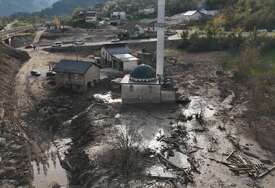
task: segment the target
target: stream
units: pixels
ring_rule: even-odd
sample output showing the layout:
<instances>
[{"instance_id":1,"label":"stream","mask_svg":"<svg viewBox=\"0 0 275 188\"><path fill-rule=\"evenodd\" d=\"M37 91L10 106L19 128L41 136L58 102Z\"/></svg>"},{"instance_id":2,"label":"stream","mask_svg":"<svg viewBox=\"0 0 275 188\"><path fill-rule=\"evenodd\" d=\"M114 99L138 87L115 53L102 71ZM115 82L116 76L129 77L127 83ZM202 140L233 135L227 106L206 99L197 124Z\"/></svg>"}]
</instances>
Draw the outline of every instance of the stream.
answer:
<instances>
[{"instance_id":1,"label":"stream","mask_svg":"<svg viewBox=\"0 0 275 188\"><path fill-rule=\"evenodd\" d=\"M33 186L36 188L43 188L56 187L53 185L58 185L63 188L68 187L69 183L69 182L66 171L62 168L61 162L64 158L64 156L65 152L69 149L71 141L71 139L58 139L51 143L50 142L50 147L45 152L46 159L42 161L38 162L36 161L32 161L33 173Z\"/></svg>"}]
</instances>

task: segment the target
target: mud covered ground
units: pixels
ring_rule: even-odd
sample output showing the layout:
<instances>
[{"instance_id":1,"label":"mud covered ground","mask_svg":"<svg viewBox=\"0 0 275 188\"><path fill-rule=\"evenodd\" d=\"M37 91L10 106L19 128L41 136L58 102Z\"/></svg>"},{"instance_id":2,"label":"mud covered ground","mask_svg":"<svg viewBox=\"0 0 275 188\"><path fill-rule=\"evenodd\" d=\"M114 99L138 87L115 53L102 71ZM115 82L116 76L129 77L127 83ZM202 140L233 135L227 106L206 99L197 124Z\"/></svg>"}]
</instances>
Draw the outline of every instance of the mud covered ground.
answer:
<instances>
[{"instance_id":1,"label":"mud covered ground","mask_svg":"<svg viewBox=\"0 0 275 188\"><path fill-rule=\"evenodd\" d=\"M147 105L136 105L126 106L121 104L119 99L112 99L110 94L103 93L95 96L96 100L91 102L91 106L83 113L78 116L70 124L74 129L72 136L74 143L65 158L66 168L73 177L72 184L90 187L238 187L242 188L249 187L274 187L275 183L272 173L265 176L261 176L273 166L274 156L270 147L263 148L263 143L255 138L255 132L248 123L247 114L249 110L249 102L235 87L243 87L235 83L232 73L224 71L220 63L228 54L216 53L188 54L183 52L172 51L168 52L166 71L168 75L174 78L178 83L181 104L153 106ZM78 156L82 156L80 168L76 163ZM89 163L85 163L89 158Z\"/></svg>"},{"instance_id":2,"label":"mud covered ground","mask_svg":"<svg viewBox=\"0 0 275 188\"><path fill-rule=\"evenodd\" d=\"M249 100L247 91L245 87L235 83L232 73L224 71L221 63L229 54L219 52L191 54L175 50L167 50L166 67L166 73L177 81L179 100L177 104L167 105L122 105L118 93L112 93L110 82L105 80L85 94L73 93L68 90L61 90L49 85L50 81L45 76L48 65L52 62L65 58L76 58L72 54L53 54L38 50L29 52L31 60L23 66L17 75L16 86L17 104L21 121L18 128L24 139L27 150L18 152L25 155L17 159L27 159L19 164L25 164L27 168L22 168L16 163L18 172L32 172L31 183L34 187L45 188L55 185L77 187L180 187L258 187L273 188L275 184L273 173L258 177L272 167L275 159L271 147L265 143L273 143L273 134L263 128L255 134L249 122ZM37 78L29 76L29 70L36 69L42 73L41 77ZM13 177L12 185L26 185L29 181L25 182ZM10 147L16 147L17 138L10 136ZM266 137L258 136L261 130ZM2 163L7 167L11 163ZM6 147L7 153L11 150Z\"/></svg>"}]
</instances>

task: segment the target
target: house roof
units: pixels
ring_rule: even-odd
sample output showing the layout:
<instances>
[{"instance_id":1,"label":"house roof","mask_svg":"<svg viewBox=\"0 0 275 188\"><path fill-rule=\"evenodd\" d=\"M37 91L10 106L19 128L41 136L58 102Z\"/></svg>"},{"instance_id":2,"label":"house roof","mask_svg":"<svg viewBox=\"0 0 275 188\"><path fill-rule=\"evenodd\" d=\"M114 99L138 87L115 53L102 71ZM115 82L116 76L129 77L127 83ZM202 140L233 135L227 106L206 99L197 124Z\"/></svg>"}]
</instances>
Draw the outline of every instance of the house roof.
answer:
<instances>
[{"instance_id":1,"label":"house roof","mask_svg":"<svg viewBox=\"0 0 275 188\"><path fill-rule=\"evenodd\" d=\"M130 54L116 54L118 55L114 55L114 57L124 62L131 61L136 61L139 59L134 56Z\"/></svg>"},{"instance_id":2,"label":"house roof","mask_svg":"<svg viewBox=\"0 0 275 188\"><path fill-rule=\"evenodd\" d=\"M121 43L117 44L112 44L104 45L104 47L109 53L113 55L124 54L129 54L129 49L127 45L126 44L122 44Z\"/></svg>"},{"instance_id":3,"label":"house roof","mask_svg":"<svg viewBox=\"0 0 275 188\"><path fill-rule=\"evenodd\" d=\"M191 10L186 12L182 15L187 16L191 16L197 13L199 11L195 10Z\"/></svg>"},{"instance_id":4,"label":"house roof","mask_svg":"<svg viewBox=\"0 0 275 188\"><path fill-rule=\"evenodd\" d=\"M213 16L214 16L219 12L216 10L209 10L201 9L200 12L206 15Z\"/></svg>"},{"instance_id":5,"label":"house roof","mask_svg":"<svg viewBox=\"0 0 275 188\"><path fill-rule=\"evenodd\" d=\"M55 64L53 68L53 71L59 73L67 73L80 74L84 74L93 66L98 66L95 63L84 61L65 60L61 60L61 61Z\"/></svg>"}]
</instances>

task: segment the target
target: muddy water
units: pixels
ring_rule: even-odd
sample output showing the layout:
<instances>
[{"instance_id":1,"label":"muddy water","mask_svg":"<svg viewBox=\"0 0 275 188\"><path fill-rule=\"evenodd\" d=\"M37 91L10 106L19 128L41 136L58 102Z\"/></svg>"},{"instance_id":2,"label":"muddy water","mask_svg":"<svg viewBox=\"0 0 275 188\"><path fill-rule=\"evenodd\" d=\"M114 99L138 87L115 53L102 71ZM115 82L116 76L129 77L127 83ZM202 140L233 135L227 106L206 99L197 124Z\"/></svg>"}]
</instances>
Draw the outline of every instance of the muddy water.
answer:
<instances>
[{"instance_id":1,"label":"muddy water","mask_svg":"<svg viewBox=\"0 0 275 188\"><path fill-rule=\"evenodd\" d=\"M62 187L67 187L69 183L66 171L62 168L61 162L64 158L64 154L67 150L70 147L68 146L71 141L70 139L63 139L61 140L56 140L50 144L50 148L44 153L47 158L43 160L43 162L32 161L33 171L33 186L36 188L48 188L56 184L60 185Z\"/></svg>"}]
</instances>

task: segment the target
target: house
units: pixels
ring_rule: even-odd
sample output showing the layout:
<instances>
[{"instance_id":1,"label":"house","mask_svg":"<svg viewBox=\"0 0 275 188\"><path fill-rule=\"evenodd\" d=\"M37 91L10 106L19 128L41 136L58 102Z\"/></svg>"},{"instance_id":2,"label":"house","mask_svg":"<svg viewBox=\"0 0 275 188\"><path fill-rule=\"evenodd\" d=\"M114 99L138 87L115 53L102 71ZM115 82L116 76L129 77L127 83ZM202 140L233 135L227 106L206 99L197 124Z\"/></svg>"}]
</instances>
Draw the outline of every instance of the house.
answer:
<instances>
[{"instance_id":1,"label":"house","mask_svg":"<svg viewBox=\"0 0 275 188\"><path fill-rule=\"evenodd\" d=\"M113 12L111 15L111 19L116 20L126 20L126 12Z\"/></svg>"},{"instance_id":2,"label":"house","mask_svg":"<svg viewBox=\"0 0 275 188\"><path fill-rule=\"evenodd\" d=\"M199 11L195 10L191 10L186 12L182 15L185 16L182 18L186 21L198 21L205 15Z\"/></svg>"},{"instance_id":3,"label":"house","mask_svg":"<svg viewBox=\"0 0 275 188\"><path fill-rule=\"evenodd\" d=\"M101 56L102 62L109 67L110 67L119 71L128 72L129 72L135 69L138 65L139 59L134 56L131 54L130 53L127 44L123 44L119 43L120 44L114 44L104 45L102 49L101 50Z\"/></svg>"},{"instance_id":4,"label":"house","mask_svg":"<svg viewBox=\"0 0 275 188\"><path fill-rule=\"evenodd\" d=\"M95 23L97 20L97 15L96 11L89 9L90 10L81 11L79 12L77 16L78 16L78 18L86 22L87 23Z\"/></svg>"},{"instance_id":5,"label":"house","mask_svg":"<svg viewBox=\"0 0 275 188\"><path fill-rule=\"evenodd\" d=\"M209 10L201 9L200 12L208 16L212 17L216 16L219 12L218 10Z\"/></svg>"},{"instance_id":6,"label":"house","mask_svg":"<svg viewBox=\"0 0 275 188\"><path fill-rule=\"evenodd\" d=\"M97 15L96 11L91 10L87 10L89 11L86 11L85 18L85 22L88 23L95 23L97 20Z\"/></svg>"},{"instance_id":7,"label":"house","mask_svg":"<svg viewBox=\"0 0 275 188\"><path fill-rule=\"evenodd\" d=\"M202 9L200 10L190 10L186 12L174 15L175 16L170 17L169 22L172 23L177 24L189 22L198 21L205 19L205 20L214 17L216 14L217 16L218 11L216 10L208 10Z\"/></svg>"},{"instance_id":8,"label":"house","mask_svg":"<svg viewBox=\"0 0 275 188\"><path fill-rule=\"evenodd\" d=\"M84 61L65 60L61 60L61 61L57 63L53 66L52 71L56 72L55 80L58 87L68 87L73 89L82 91L87 89L88 86L93 86L99 79L100 81L100 67L98 64L90 62Z\"/></svg>"},{"instance_id":9,"label":"house","mask_svg":"<svg viewBox=\"0 0 275 188\"><path fill-rule=\"evenodd\" d=\"M138 11L139 15L150 15L154 14L156 10L154 9L156 8L144 8L146 9L141 9Z\"/></svg>"},{"instance_id":10,"label":"house","mask_svg":"<svg viewBox=\"0 0 275 188\"><path fill-rule=\"evenodd\" d=\"M57 26L54 22L50 21L46 21L45 23L46 31L49 32L56 32L60 31L60 27Z\"/></svg>"},{"instance_id":11,"label":"house","mask_svg":"<svg viewBox=\"0 0 275 188\"><path fill-rule=\"evenodd\" d=\"M129 28L128 31L129 37L132 38L137 38L145 34L145 32L144 28L139 25L137 25L131 26L131 24L127 24Z\"/></svg>"},{"instance_id":12,"label":"house","mask_svg":"<svg viewBox=\"0 0 275 188\"><path fill-rule=\"evenodd\" d=\"M110 24L115 26L118 25L122 24L123 23L127 20L126 16L126 12L113 12L111 15L111 19Z\"/></svg>"},{"instance_id":13,"label":"house","mask_svg":"<svg viewBox=\"0 0 275 188\"><path fill-rule=\"evenodd\" d=\"M120 82L121 86L121 94L122 102L125 104L148 103L168 103L176 101L176 90L174 87L174 83L166 81L163 82L158 79L155 72L152 67L148 65L142 64L137 67L134 71L124 77Z\"/></svg>"}]
</instances>

